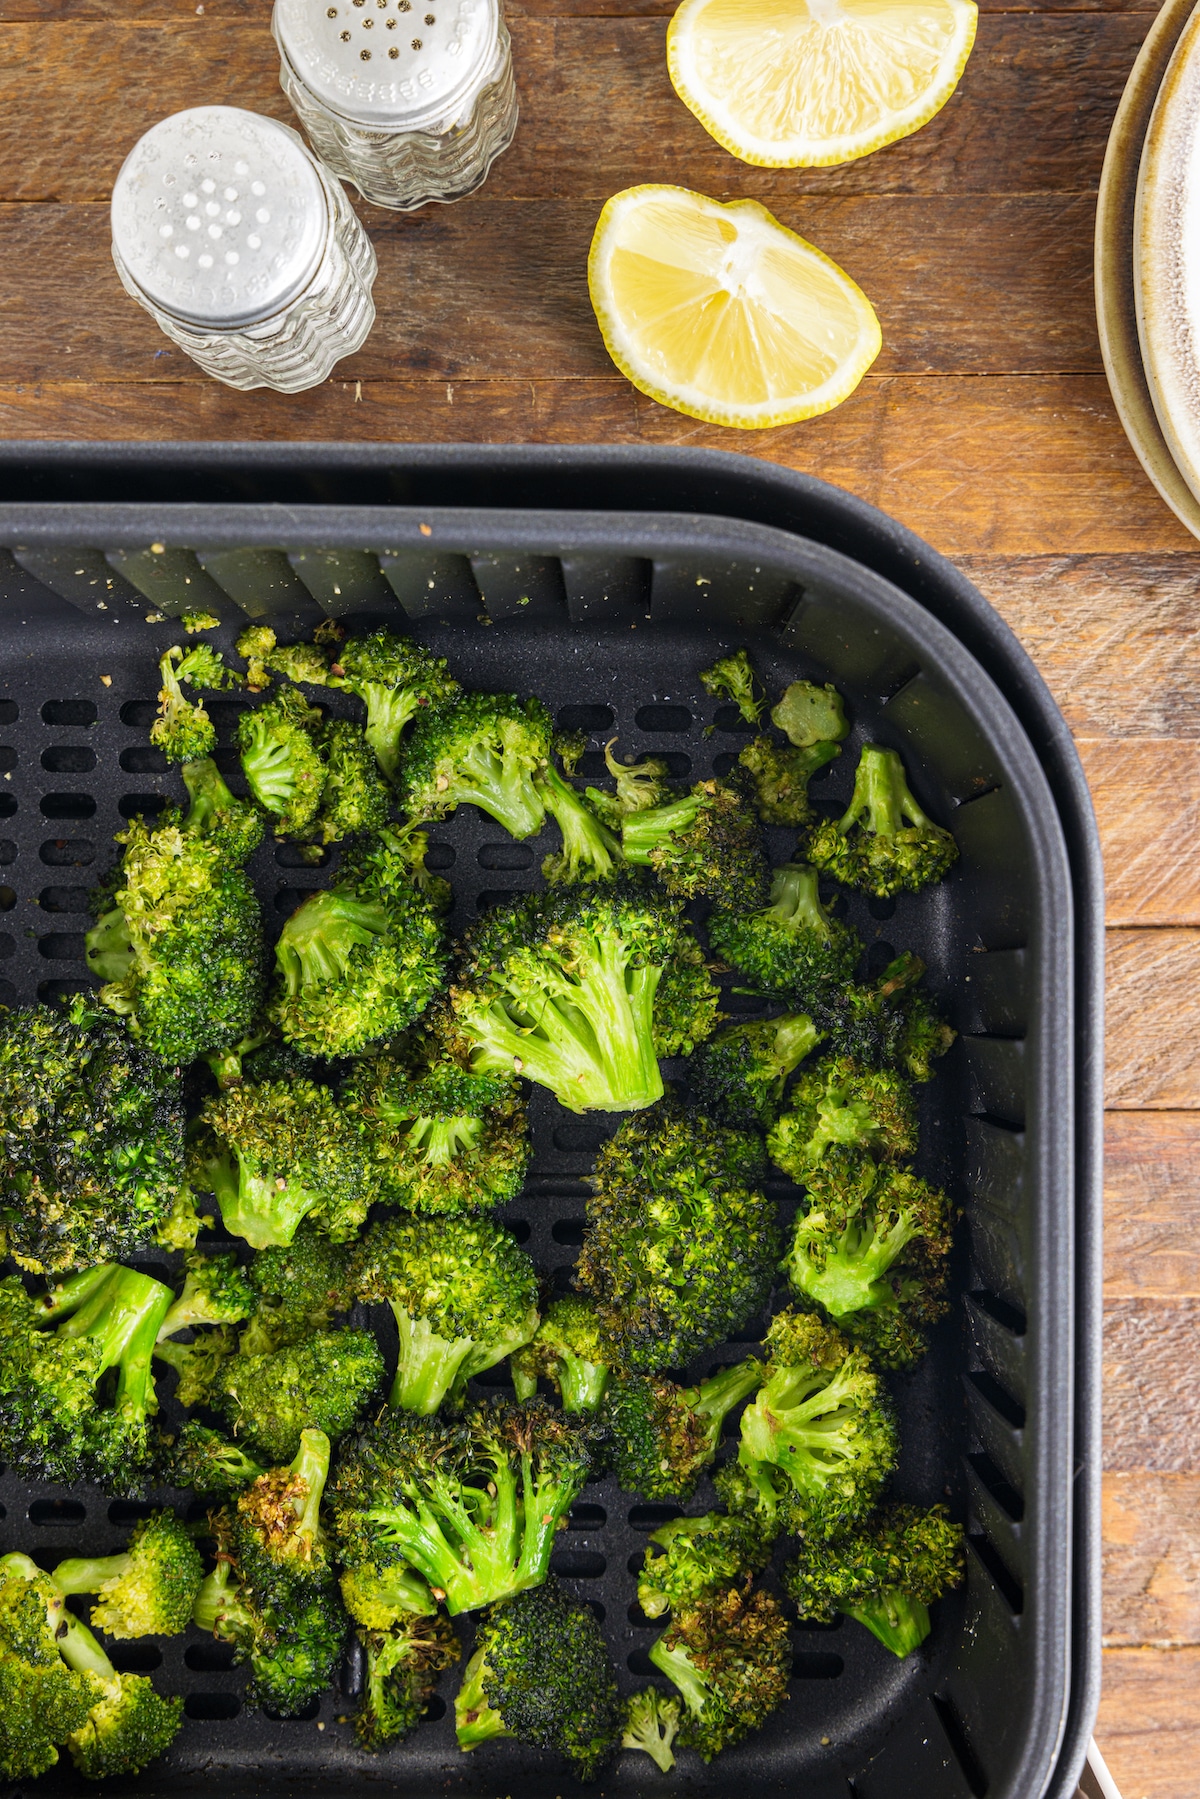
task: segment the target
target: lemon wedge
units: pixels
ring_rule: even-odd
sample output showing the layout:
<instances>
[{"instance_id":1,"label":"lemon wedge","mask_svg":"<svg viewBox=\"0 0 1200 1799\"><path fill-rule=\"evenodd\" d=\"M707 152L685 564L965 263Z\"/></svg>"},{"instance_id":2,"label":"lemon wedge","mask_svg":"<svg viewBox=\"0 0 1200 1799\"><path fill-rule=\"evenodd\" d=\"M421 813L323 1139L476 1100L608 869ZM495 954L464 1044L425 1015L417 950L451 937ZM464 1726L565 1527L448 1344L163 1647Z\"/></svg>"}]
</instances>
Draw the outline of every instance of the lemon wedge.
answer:
<instances>
[{"instance_id":1,"label":"lemon wedge","mask_svg":"<svg viewBox=\"0 0 1200 1799\"><path fill-rule=\"evenodd\" d=\"M960 78L974 41L978 7L970 0L683 0L670 25L666 47L671 81L680 97L720 145L745 162L772 167L825 166L857 159L919 129L947 102Z\"/></svg>"},{"instance_id":2,"label":"lemon wedge","mask_svg":"<svg viewBox=\"0 0 1200 1799\"><path fill-rule=\"evenodd\" d=\"M638 389L668 407L711 423L744 428L761 428L791 423L828 411L852 393L882 347L878 320L866 296L838 266L752 200L724 204L675 185L642 185L622 191L608 201L599 218L589 254L589 291L606 348L617 366Z\"/></svg>"}]
</instances>

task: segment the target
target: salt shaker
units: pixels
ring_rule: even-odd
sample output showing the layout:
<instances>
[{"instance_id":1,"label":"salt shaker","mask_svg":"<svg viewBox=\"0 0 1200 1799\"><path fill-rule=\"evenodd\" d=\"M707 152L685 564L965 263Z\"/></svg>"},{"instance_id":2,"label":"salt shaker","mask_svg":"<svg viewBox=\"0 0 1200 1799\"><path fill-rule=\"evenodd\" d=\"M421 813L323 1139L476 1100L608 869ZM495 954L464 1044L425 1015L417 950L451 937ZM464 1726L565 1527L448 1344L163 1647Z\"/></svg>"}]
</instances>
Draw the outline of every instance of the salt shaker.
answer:
<instances>
[{"instance_id":1,"label":"salt shaker","mask_svg":"<svg viewBox=\"0 0 1200 1799\"><path fill-rule=\"evenodd\" d=\"M338 360L361 347L374 321L375 252L343 189L320 166L296 131L268 118L229 106L202 106L174 114L152 127L133 148L119 173L112 195L113 258L121 282L171 340L208 373L239 390L263 386L294 393L321 383Z\"/></svg>"},{"instance_id":2,"label":"salt shaker","mask_svg":"<svg viewBox=\"0 0 1200 1799\"><path fill-rule=\"evenodd\" d=\"M453 201L481 186L493 161L512 142L518 111L509 38L499 0L275 0L271 24L281 55L281 84L318 154L331 171L355 184L366 198L386 207L407 212L431 201Z\"/></svg>"}]
</instances>

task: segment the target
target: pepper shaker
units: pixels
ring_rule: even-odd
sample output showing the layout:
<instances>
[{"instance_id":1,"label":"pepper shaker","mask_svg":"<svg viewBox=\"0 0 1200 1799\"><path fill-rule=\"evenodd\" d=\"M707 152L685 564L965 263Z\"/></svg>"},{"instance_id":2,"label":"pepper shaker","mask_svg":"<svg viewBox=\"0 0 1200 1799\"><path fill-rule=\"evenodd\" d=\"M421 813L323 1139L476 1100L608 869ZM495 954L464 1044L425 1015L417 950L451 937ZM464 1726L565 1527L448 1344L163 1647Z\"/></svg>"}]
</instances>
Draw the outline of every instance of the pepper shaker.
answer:
<instances>
[{"instance_id":1,"label":"pepper shaker","mask_svg":"<svg viewBox=\"0 0 1200 1799\"><path fill-rule=\"evenodd\" d=\"M382 206L407 212L431 201L451 202L482 185L494 159L508 147L516 128L518 109L509 37L499 0L275 0L271 25L281 56L281 84L318 155L332 172L354 183L365 197Z\"/></svg>"},{"instance_id":2,"label":"pepper shaker","mask_svg":"<svg viewBox=\"0 0 1200 1799\"><path fill-rule=\"evenodd\" d=\"M322 169L296 131L271 119L229 106L204 106L177 113L155 124L135 145L119 173L112 195L113 260L122 283L171 340L208 373L236 389L266 386L285 392L299 392L325 380L336 361L360 348L375 319L371 288L377 268L373 249L341 186Z\"/></svg>"}]
</instances>

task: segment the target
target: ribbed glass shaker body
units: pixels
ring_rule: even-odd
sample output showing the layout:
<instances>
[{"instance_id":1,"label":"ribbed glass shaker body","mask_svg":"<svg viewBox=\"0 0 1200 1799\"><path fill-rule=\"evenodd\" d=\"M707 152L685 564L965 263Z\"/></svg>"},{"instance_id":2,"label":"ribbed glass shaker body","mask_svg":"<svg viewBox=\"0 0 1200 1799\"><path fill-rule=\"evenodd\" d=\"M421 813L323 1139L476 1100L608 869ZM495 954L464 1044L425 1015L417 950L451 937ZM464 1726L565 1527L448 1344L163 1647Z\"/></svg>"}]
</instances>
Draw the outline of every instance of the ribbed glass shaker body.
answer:
<instances>
[{"instance_id":1,"label":"ribbed glass shaker body","mask_svg":"<svg viewBox=\"0 0 1200 1799\"><path fill-rule=\"evenodd\" d=\"M412 210L431 201L453 201L477 189L515 133L518 109L509 38L499 0L275 0L271 24L281 55L281 84L317 153L331 171L355 184L366 198L391 209Z\"/></svg>"},{"instance_id":2,"label":"ribbed glass shaker body","mask_svg":"<svg viewBox=\"0 0 1200 1799\"><path fill-rule=\"evenodd\" d=\"M299 392L324 381L337 361L361 347L375 319L371 288L377 271L374 251L340 184L329 177L294 130L267 118L233 107L200 107L168 117L150 129L129 154L113 189L113 261L126 291L152 316L166 335L205 371L234 388Z\"/></svg>"}]
</instances>

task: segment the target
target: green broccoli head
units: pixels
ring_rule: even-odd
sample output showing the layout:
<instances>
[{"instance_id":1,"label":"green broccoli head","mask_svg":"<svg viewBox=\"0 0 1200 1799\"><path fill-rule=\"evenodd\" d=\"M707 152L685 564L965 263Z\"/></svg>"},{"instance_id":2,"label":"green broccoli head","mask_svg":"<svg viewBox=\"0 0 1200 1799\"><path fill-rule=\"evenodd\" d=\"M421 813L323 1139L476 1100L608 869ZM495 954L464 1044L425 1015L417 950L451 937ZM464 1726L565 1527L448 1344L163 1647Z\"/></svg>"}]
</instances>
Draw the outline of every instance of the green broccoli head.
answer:
<instances>
[{"instance_id":1,"label":"green broccoli head","mask_svg":"<svg viewBox=\"0 0 1200 1799\"><path fill-rule=\"evenodd\" d=\"M647 1753L662 1773L669 1773L674 1766L673 1744L679 1730L681 1709L679 1699L665 1697L657 1688L649 1687L633 1692L628 1701L620 1747Z\"/></svg>"},{"instance_id":2,"label":"green broccoli head","mask_svg":"<svg viewBox=\"0 0 1200 1799\"><path fill-rule=\"evenodd\" d=\"M67 1665L60 1652L59 1630L67 1614L64 1594L28 1557L14 1553L0 1558L0 1774L14 1783L34 1779L57 1764L60 1750L73 1731L83 1726L99 1694L93 1678Z\"/></svg>"},{"instance_id":3,"label":"green broccoli head","mask_svg":"<svg viewBox=\"0 0 1200 1799\"><path fill-rule=\"evenodd\" d=\"M546 857L542 865L543 876L551 886L615 880L625 866L620 840L549 762L534 781L547 811L559 826L562 838L561 851Z\"/></svg>"},{"instance_id":4,"label":"green broccoli head","mask_svg":"<svg viewBox=\"0 0 1200 1799\"><path fill-rule=\"evenodd\" d=\"M717 1033L697 1048L687 1066L691 1099L704 1114L720 1124L743 1130L771 1127L779 1112L789 1076L823 1037L807 1014L798 1013L734 1025Z\"/></svg>"},{"instance_id":5,"label":"green broccoli head","mask_svg":"<svg viewBox=\"0 0 1200 1799\"><path fill-rule=\"evenodd\" d=\"M325 845L364 833L381 831L387 826L391 815L391 794L379 771L378 763L360 728L347 720L329 720L324 726L318 741L326 772L319 807L312 829L313 836Z\"/></svg>"},{"instance_id":6,"label":"green broccoli head","mask_svg":"<svg viewBox=\"0 0 1200 1799\"><path fill-rule=\"evenodd\" d=\"M591 787L585 790L585 798L595 815L614 832L620 831L627 817L635 813L664 805L671 796L670 773L667 763L651 757L640 763L618 762L613 752L616 738L606 744L604 754L606 766L615 783L615 793L610 793Z\"/></svg>"},{"instance_id":7,"label":"green broccoli head","mask_svg":"<svg viewBox=\"0 0 1200 1799\"><path fill-rule=\"evenodd\" d=\"M458 684L449 674L445 660L434 656L413 639L399 637L384 629L363 637L348 639L340 648L328 676L328 684L356 694L367 707L365 737L387 781L394 787L400 779L403 732L412 718L425 716L432 707L446 702L458 692Z\"/></svg>"},{"instance_id":8,"label":"green broccoli head","mask_svg":"<svg viewBox=\"0 0 1200 1799\"><path fill-rule=\"evenodd\" d=\"M252 801L238 799L231 791L211 757L183 764L180 773L190 800L186 814L178 815L170 809L161 816L163 825L182 815L183 829L217 845L223 854L239 864L246 862L263 840L265 828L262 812Z\"/></svg>"},{"instance_id":9,"label":"green broccoli head","mask_svg":"<svg viewBox=\"0 0 1200 1799\"><path fill-rule=\"evenodd\" d=\"M487 1216L428 1217L399 1213L374 1225L359 1245L351 1262L350 1280L358 1297L370 1303L389 1303L399 1331L399 1355L390 1403L421 1413L434 1413L446 1399L460 1400L469 1377L494 1365L531 1338L538 1324L536 1272L510 1232Z\"/></svg>"},{"instance_id":10,"label":"green broccoli head","mask_svg":"<svg viewBox=\"0 0 1200 1799\"><path fill-rule=\"evenodd\" d=\"M179 1072L152 1055L121 1024L80 995L68 1011L50 1005L0 1011L0 1239L21 1267L44 1274L97 1263L144 1248L168 1224L184 1186L183 1130L184 1112Z\"/></svg>"},{"instance_id":11,"label":"green broccoli head","mask_svg":"<svg viewBox=\"0 0 1200 1799\"><path fill-rule=\"evenodd\" d=\"M732 1367L722 1369L694 1388L684 1388L664 1376L626 1373L614 1376L604 1412L609 1431L611 1461L621 1487L649 1500L690 1498L703 1471L713 1462L720 1444L723 1425L729 1413L760 1386L763 1375L762 1364L754 1357Z\"/></svg>"},{"instance_id":12,"label":"green broccoli head","mask_svg":"<svg viewBox=\"0 0 1200 1799\"><path fill-rule=\"evenodd\" d=\"M674 1518L649 1537L651 1546L638 1579L638 1602L645 1616L657 1619L669 1610L679 1612L725 1588L747 1589L752 1578L766 1568L774 1538L766 1521L750 1513L712 1513L699 1517Z\"/></svg>"},{"instance_id":13,"label":"green broccoli head","mask_svg":"<svg viewBox=\"0 0 1200 1799\"><path fill-rule=\"evenodd\" d=\"M946 1053L957 1035L917 986L926 971L923 961L909 950L896 957L872 985L844 987L840 992L826 995L818 1009L818 1018L839 1050L868 1064L897 1068L911 1080L925 1082L933 1076L932 1062Z\"/></svg>"},{"instance_id":14,"label":"green broccoli head","mask_svg":"<svg viewBox=\"0 0 1200 1799\"><path fill-rule=\"evenodd\" d=\"M738 911L760 907L767 899L769 879L757 818L737 782L712 779L696 783L688 794L653 809L632 813L623 821L621 843L627 862L650 867L668 893L684 899L709 898Z\"/></svg>"},{"instance_id":15,"label":"green broccoli head","mask_svg":"<svg viewBox=\"0 0 1200 1799\"><path fill-rule=\"evenodd\" d=\"M155 1348L155 1356L177 1372L175 1398L182 1407L211 1406L224 1362L238 1351L237 1331L229 1327L218 1326L197 1331L192 1341L186 1344L160 1339Z\"/></svg>"},{"instance_id":16,"label":"green broccoli head","mask_svg":"<svg viewBox=\"0 0 1200 1799\"><path fill-rule=\"evenodd\" d=\"M819 902L817 871L808 865L789 863L773 870L769 904L762 910L747 912L720 903L705 927L714 950L749 977L767 994L776 994L813 1015L820 1027L826 1028L822 1008L831 989L840 989L850 980L863 946L854 929L829 916Z\"/></svg>"},{"instance_id":17,"label":"green broccoli head","mask_svg":"<svg viewBox=\"0 0 1200 1799\"><path fill-rule=\"evenodd\" d=\"M336 1241L356 1236L366 1216L373 1194L368 1176L366 1151L361 1131L326 1087L304 1080L257 1083L243 1082L206 1101L188 1162L193 1184L215 1194L227 1229L258 1249L290 1243L304 1217Z\"/></svg>"},{"instance_id":18,"label":"green broccoli head","mask_svg":"<svg viewBox=\"0 0 1200 1799\"><path fill-rule=\"evenodd\" d=\"M896 751L867 743L862 749L850 804L840 820L823 822L814 829L807 849L812 863L845 884L882 897L919 889L942 879L958 857L958 849L952 834L934 823L922 810L909 789L902 760Z\"/></svg>"},{"instance_id":19,"label":"green broccoli head","mask_svg":"<svg viewBox=\"0 0 1200 1799\"><path fill-rule=\"evenodd\" d=\"M363 1698L353 1723L360 1746L373 1754L405 1739L421 1720L441 1674L461 1658L461 1648L450 1622L439 1614L424 1617L410 1614L384 1630L360 1630L358 1634L365 1653L366 1665Z\"/></svg>"},{"instance_id":20,"label":"green broccoli head","mask_svg":"<svg viewBox=\"0 0 1200 1799\"><path fill-rule=\"evenodd\" d=\"M750 784L760 819L766 823L797 828L809 823L813 815L808 793L809 782L816 772L840 754L839 744L822 740L806 748L782 747L766 736L758 736L739 753L738 762Z\"/></svg>"},{"instance_id":21,"label":"green broccoli head","mask_svg":"<svg viewBox=\"0 0 1200 1799\"><path fill-rule=\"evenodd\" d=\"M841 696L830 683L822 687L802 680L791 683L771 711L771 722L787 736L791 744L800 749L807 749L821 743L840 743L850 731Z\"/></svg>"},{"instance_id":22,"label":"green broccoli head","mask_svg":"<svg viewBox=\"0 0 1200 1799\"><path fill-rule=\"evenodd\" d=\"M383 1383L384 1365L375 1337L367 1331L339 1329L316 1332L302 1341L265 1354L238 1353L222 1360L216 1370L210 1405L221 1414L236 1439L272 1463L282 1463L295 1455L306 1431L317 1430L336 1440L348 1431Z\"/></svg>"},{"instance_id":23,"label":"green broccoli head","mask_svg":"<svg viewBox=\"0 0 1200 1799\"><path fill-rule=\"evenodd\" d=\"M249 1456L242 1448L227 1441L219 1432L192 1419L185 1422L176 1438L164 1440L160 1447L155 1484L193 1489L199 1494L223 1499L235 1496L267 1471L262 1463Z\"/></svg>"},{"instance_id":24,"label":"green broccoli head","mask_svg":"<svg viewBox=\"0 0 1200 1799\"><path fill-rule=\"evenodd\" d=\"M86 1779L138 1774L167 1749L181 1727L183 1704L182 1698L163 1699L145 1676L118 1672L92 1633L68 1611L64 1610L55 1634L61 1659L88 1683L92 1691L92 1705L85 1719L72 1730L66 1740L73 1762Z\"/></svg>"},{"instance_id":25,"label":"green broccoli head","mask_svg":"<svg viewBox=\"0 0 1200 1799\"><path fill-rule=\"evenodd\" d=\"M183 1288L168 1313L160 1332L160 1339L168 1338L185 1329L209 1325L232 1325L243 1321L251 1315L256 1305L255 1289L233 1253L207 1255L193 1251L185 1257L185 1276Z\"/></svg>"},{"instance_id":26,"label":"green broccoli head","mask_svg":"<svg viewBox=\"0 0 1200 1799\"><path fill-rule=\"evenodd\" d=\"M850 1336L865 1343L876 1361L886 1367L909 1367L926 1351L926 1328L949 1310L945 1294L952 1237L952 1211L944 1195L906 1170L879 1169L865 1194L852 1185L840 1192L837 1181L824 1181L810 1195L808 1209L798 1214L784 1265L795 1294L821 1308Z\"/></svg>"},{"instance_id":27,"label":"green broccoli head","mask_svg":"<svg viewBox=\"0 0 1200 1799\"><path fill-rule=\"evenodd\" d=\"M437 1605L426 1581L400 1560L394 1563L358 1566L344 1569L340 1577L340 1587L346 1610L354 1621L373 1631L383 1632L413 1616L433 1616L437 1611Z\"/></svg>"},{"instance_id":28,"label":"green broccoli head","mask_svg":"<svg viewBox=\"0 0 1200 1799\"><path fill-rule=\"evenodd\" d=\"M181 614L179 621L188 635L218 628L221 622L219 616L204 610L193 610ZM245 678L235 675L233 678L239 683Z\"/></svg>"},{"instance_id":29,"label":"green broccoli head","mask_svg":"<svg viewBox=\"0 0 1200 1799\"><path fill-rule=\"evenodd\" d=\"M822 1194L831 1186L839 1193L871 1184L877 1162L893 1162L913 1155L917 1145L917 1120L912 1094L906 1083L895 1073L864 1067L847 1056L830 1056L796 1078L786 1108L767 1135L769 1156L793 1179Z\"/></svg>"},{"instance_id":30,"label":"green broccoli head","mask_svg":"<svg viewBox=\"0 0 1200 1799\"><path fill-rule=\"evenodd\" d=\"M609 1353L594 1304L581 1295L570 1293L550 1303L531 1341L513 1352L509 1361L518 1398L533 1398L540 1376L555 1382L564 1412L594 1414L604 1398L609 1378Z\"/></svg>"},{"instance_id":31,"label":"green broccoli head","mask_svg":"<svg viewBox=\"0 0 1200 1799\"><path fill-rule=\"evenodd\" d=\"M664 1092L657 1057L685 1052L710 1032L718 998L699 950L674 904L622 884L612 888L581 888L553 895L530 894L489 912L468 934L451 999L456 1030L468 1045L471 1071L527 1078L550 1089L568 1110L635 1110L653 1103Z\"/></svg>"},{"instance_id":32,"label":"green broccoli head","mask_svg":"<svg viewBox=\"0 0 1200 1799\"><path fill-rule=\"evenodd\" d=\"M963 1528L950 1520L945 1506L924 1507L887 1506L863 1525L826 1544L803 1543L799 1554L785 1569L784 1584L802 1619L830 1622L841 1612L859 1621L898 1657L909 1655L930 1634L929 1606L945 1592L961 1584L964 1566Z\"/></svg>"},{"instance_id":33,"label":"green broccoli head","mask_svg":"<svg viewBox=\"0 0 1200 1799\"><path fill-rule=\"evenodd\" d=\"M461 804L474 804L519 840L539 831L545 816L545 800L535 778L549 766L554 737L552 718L540 700L470 692L429 707L418 718L403 757L399 780L399 798L409 818L430 822L450 816Z\"/></svg>"},{"instance_id":34,"label":"green broccoli head","mask_svg":"<svg viewBox=\"0 0 1200 1799\"><path fill-rule=\"evenodd\" d=\"M764 700L756 696L755 689L758 682L747 650L743 647L735 652L720 658L710 667L701 672L700 681L705 691L714 697L725 698L736 705L744 721L751 725L757 725L763 709Z\"/></svg>"},{"instance_id":35,"label":"green broccoli head","mask_svg":"<svg viewBox=\"0 0 1200 1799\"><path fill-rule=\"evenodd\" d=\"M286 686L269 701L243 713L238 722L237 739L243 772L255 798L274 817L277 836L301 836L311 826L319 808L325 783L325 766L318 745L324 725L320 710L310 705L296 687Z\"/></svg>"},{"instance_id":36,"label":"green broccoli head","mask_svg":"<svg viewBox=\"0 0 1200 1799\"><path fill-rule=\"evenodd\" d=\"M209 715L199 701L192 703L184 695L175 663L184 661L184 652L178 645L165 652L159 663L162 688L159 694L159 712L150 729L150 742L162 751L169 763L184 763L209 756L216 745L216 732Z\"/></svg>"},{"instance_id":37,"label":"green broccoli head","mask_svg":"<svg viewBox=\"0 0 1200 1799\"><path fill-rule=\"evenodd\" d=\"M597 1156L584 1245L577 1267L577 1280L594 1298L603 1328L622 1364L642 1373L683 1366L696 1354L721 1343L767 1303L782 1241L775 1209L765 1201L760 1186L764 1165L760 1140L754 1135L721 1129L702 1116L668 1113L628 1120Z\"/></svg>"},{"instance_id":38,"label":"green broccoli head","mask_svg":"<svg viewBox=\"0 0 1200 1799\"><path fill-rule=\"evenodd\" d=\"M466 1751L500 1736L563 1754L580 1780L592 1780L617 1746L626 1719L603 1634L589 1605L567 1596L553 1576L537 1588L525 1591L492 1609L478 1629L476 1650L466 1670L455 1707L459 1748Z\"/></svg>"},{"instance_id":39,"label":"green broccoli head","mask_svg":"<svg viewBox=\"0 0 1200 1799\"><path fill-rule=\"evenodd\" d=\"M242 1353L265 1354L293 1345L327 1329L335 1315L349 1310L354 1299L349 1280L350 1249L343 1243L334 1242L307 1219L299 1228L291 1244L264 1248L255 1255L247 1272L255 1298L252 1316L241 1338Z\"/></svg>"},{"instance_id":40,"label":"green broccoli head","mask_svg":"<svg viewBox=\"0 0 1200 1799\"><path fill-rule=\"evenodd\" d=\"M276 648L276 634L271 627L263 625L251 625L240 634L235 645L236 652L248 663L245 679L247 687L252 691L261 691L270 685L272 677L267 661Z\"/></svg>"},{"instance_id":41,"label":"green broccoli head","mask_svg":"<svg viewBox=\"0 0 1200 1799\"><path fill-rule=\"evenodd\" d=\"M684 1712L679 1742L696 1749L706 1762L762 1725L785 1698L793 1661L787 1623L775 1599L760 1590L746 1595L731 1587L681 1609L649 1651L650 1660L680 1691Z\"/></svg>"},{"instance_id":42,"label":"green broccoli head","mask_svg":"<svg viewBox=\"0 0 1200 1799\"><path fill-rule=\"evenodd\" d=\"M92 1610L91 1624L116 1639L179 1634L187 1628L203 1576L203 1563L191 1534L175 1512L160 1511L135 1525L126 1551L115 1556L70 1559L59 1564L53 1574L54 1583L66 1594L98 1594L99 1602Z\"/></svg>"}]
</instances>

